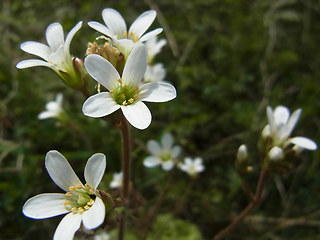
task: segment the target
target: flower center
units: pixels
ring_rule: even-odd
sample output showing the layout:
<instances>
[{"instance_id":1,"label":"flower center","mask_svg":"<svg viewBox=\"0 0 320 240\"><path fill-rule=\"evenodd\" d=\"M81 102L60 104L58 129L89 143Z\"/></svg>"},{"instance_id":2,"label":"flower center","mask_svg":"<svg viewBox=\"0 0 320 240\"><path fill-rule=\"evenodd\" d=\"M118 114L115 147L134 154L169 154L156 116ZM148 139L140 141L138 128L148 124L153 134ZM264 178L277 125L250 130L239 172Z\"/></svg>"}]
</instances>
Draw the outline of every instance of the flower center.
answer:
<instances>
[{"instance_id":1,"label":"flower center","mask_svg":"<svg viewBox=\"0 0 320 240\"><path fill-rule=\"evenodd\" d=\"M118 87L110 92L113 96L114 101L118 104L121 105L126 106L132 104L138 99L139 99L139 90L138 86L135 86L125 85L124 86L122 78L117 81L120 83Z\"/></svg>"},{"instance_id":2,"label":"flower center","mask_svg":"<svg viewBox=\"0 0 320 240\"><path fill-rule=\"evenodd\" d=\"M94 189L92 188L87 184L86 183L84 188L82 185L72 186L69 188L69 192L65 193L66 199L64 204L67 209L68 210L73 212L82 214L83 212L88 210L91 208L95 201L96 196L94 193Z\"/></svg>"},{"instance_id":3,"label":"flower center","mask_svg":"<svg viewBox=\"0 0 320 240\"><path fill-rule=\"evenodd\" d=\"M167 150L168 151L163 151L159 157L161 162L167 162L172 160L172 156L171 151Z\"/></svg>"}]
</instances>

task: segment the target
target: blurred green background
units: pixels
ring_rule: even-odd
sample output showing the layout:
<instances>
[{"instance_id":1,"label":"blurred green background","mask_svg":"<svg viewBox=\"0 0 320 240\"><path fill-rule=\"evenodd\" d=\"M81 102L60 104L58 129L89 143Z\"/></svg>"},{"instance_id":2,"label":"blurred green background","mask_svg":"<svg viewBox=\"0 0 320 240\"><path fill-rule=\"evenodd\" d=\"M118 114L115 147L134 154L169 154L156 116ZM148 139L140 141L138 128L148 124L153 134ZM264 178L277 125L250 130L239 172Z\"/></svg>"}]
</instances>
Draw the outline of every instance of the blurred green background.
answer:
<instances>
[{"instance_id":1,"label":"blurred green background","mask_svg":"<svg viewBox=\"0 0 320 240\"><path fill-rule=\"evenodd\" d=\"M105 121L86 117L80 112L85 98L80 93L67 88L52 70L42 67L19 70L15 68L16 62L33 57L19 49L21 42L31 40L45 43L45 29L51 22L61 22L66 33L80 20L84 21L83 27L75 36L71 44L71 54L83 59L88 41L92 41L99 35L85 23L91 20L102 22L101 12L103 8L110 7L117 9L125 18L128 26L144 11L152 8L158 11L158 17L150 29L163 26L164 32L159 37L168 39L168 43L154 61L164 63L168 73L165 79L176 86L178 97L171 102L158 104L147 104L151 110L153 118L151 126L143 131L132 128L133 146L133 181L135 188L148 202L140 207L142 212L155 203L166 183L167 174L158 169L145 169L141 163L147 155L145 144L150 139L159 139L164 132L171 132L183 150L183 156L201 156L207 169L194 182L179 211L174 211L190 181L187 175L177 170L173 171L173 182L159 213L172 213L164 221L168 226L158 223L149 239L178 239L174 233L160 234L155 232L178 231L188 239L206 239L210 239L246 206L248 200L242 190L240 180L234 168L234 159L239 144L246 143L249 147L249 153L255 170L249 175L250 183L254 189L258 176L259 156L256 146L260 131L266 124L265 108L268 104L274 107L281 104L289 107L291 111L301 107L304 111L293 135L309 137L319 144L320 76L320 1L308 0L163 0L159 1L57 0L53 1L35 0L2 0L0 16L0 175L0 239L51 239L61 217L43 220L35 220L24 217L21 211L24 202L30 197L43 192L61 192L51 180L44 167L44 156L50 150L56 149L65 155L81 178L86 161L93 153L100 152L107 154L106 178L100 187L107 191L112 172L121 170L120 136L117 129ZM293 240L320 239L320 196L319 151L303 153L295 168L284 175L274 175L270 179L263 203L226 239ZM64 107L75 125L80 129L80 133L51 119L40 121L36 116L43 110L47 101L53 100L58 92L64 93ZM135 235L139 228L129 221L129 228ZM91 92L95 92L93 83Z\"/></svg>"}]
</instances>

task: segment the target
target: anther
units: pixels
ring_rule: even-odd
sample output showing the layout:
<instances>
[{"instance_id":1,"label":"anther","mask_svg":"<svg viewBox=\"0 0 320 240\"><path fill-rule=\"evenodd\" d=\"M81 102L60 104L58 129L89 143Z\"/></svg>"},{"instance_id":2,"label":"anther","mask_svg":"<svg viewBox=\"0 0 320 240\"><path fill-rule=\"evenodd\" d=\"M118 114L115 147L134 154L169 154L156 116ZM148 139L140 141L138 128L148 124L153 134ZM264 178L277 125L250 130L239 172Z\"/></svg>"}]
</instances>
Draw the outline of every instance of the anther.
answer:
<instances>
[{"instance_id":1,"label":"anther","mask_svg":"<svg viewBox=\"0 0 320 240\"><path fill-rule=\"evenodd\" d=\"M84 209L81 207L79 207L78 210L80 213L84 212Z\"/></svg>"},{"instance_id":2,"label":"anther","mask_svg":"<svg viewBox=\"0 0 320 240\"><path fill-rule=\"evenodd\" d=\"M69 187L69 189L70 191L74 191L76 189L74 188L76 187L73 186Z\"/></svg>"},{"instance_id":3,"label":"anther","mask_svg":"<svg viewBox=\"0 0 320 240\"><path fill-rule=\"evenodd\" d=\"M70 205L70 201L67 201L63 204L66 205Z\"/></svg>"},{"instance_id":4,"label":"anther","mask_svg":"<svg viewBox=\"0 0 320 240\"><path fill-rule=\"evenodd\" d=\"M126 38L127 36L127 31L124 31L123 34Z\"/></svg>"},{"instance_id":5,"label":"anther","mask_svg":"<svg viewBox=\"0 0 320 240\"><path fill-rule=\"evenodd\" d=\"M125 99L126 97L124 93L123 95L122 93L121 98Z\"/></svg>"},{"instance_id":6,"label":"anther","mask_svg":"<svg viewBox=\"0 0 320 240\"><path fill-rule=\"evenodd\" d=\"M123 83L123 79L119 78L118 81L119 83Z\"/></svg>"},{"instance_id":7,"label":"anther","mask_svg":"<svg viewBox=\"0 0 320 240\"><path fill-rule=\"evenodd\" d=\"M122 103L122 105L126 106L127 104L126 100Z\"/></svg>"},{"instance_id":8,"label":"anther","mask_svg":"<svg viewBox=\"0 0 320 240\"><path fill-rule=\"evenodd\" d=\"M90 208L90 206L86 205L84 208L85 210L89 210Z\"/></svg>"},{"instance_id":9,"label":"anther","mask_svg":"<svg viewBox=\"0 0 320 240\"><path fill-rule=\"evenodd\" d=\"M130 33L131 38L134 34L133 32L130 32Z\"/></svg>"},{"instance_id":10,"label":"anther","mask_svg":"<svg viewBox=\"0 0 320 240\"><path fill-rule=\"evenodd\" d=\"M76 187L77 189L81 189L82 187L82 185L77 185Z\"/></svg>"},{"instance_id":11,"label":"anther","mask_svg":"<svg viewBox=\"0 0 320 240\"><path fill-rule=\"evenodd\" d=\"M111 89L110 94L113 94L114 92L114 90L112 90Z\"/></svg>"},{"instance_id":12,"label":"anther","mask_svg":"<svg viewBox=\"0 0 320 240\"><path fill-rule=\"evenodd\" d=\"M91 188L89 191L92 195L94 193L94 189Z\"/></svg>"},{"instance_id":13,"label":"anther","mask_svg":"<svg viewBox=\"0 0 320 240\"><path fill-rule=\"evenodd\" d=\"M65 195L68 196L72 196L72 193L68 192L67 191Z\"/></svg>"},{"instance_id":14,"label":"anther","mask_svg":"<svg viewBox=\"0 0 320 240\"><path fill-rule=\"evenodd\" d=\"M135 35L134 40L134 42L137 42L139 38L137 35Z\"/></svg>"},{"instance_id":15,"label":"anther","mask_svg":"<svg viewBox=\"0 0 320 240\"><path fill-rule=\"evenodd\" d=\"M75 207L71 208L71 210L72 212L76 212L78 210L76 209L78 208Z\"/></svg>"},{"instance_id":16,"label":"anther","mask_svg":"<svg viewBox=\"0 0 320 240\"><path fill-rule=\"evenodd\" d=\"M134 101L131 97L128 101L128 102L132 104Z\"/></svg>"},{"instance_id":17,"label":"anther","mask_svg":"<svg viewBox=\"0 0 320 240\"><path fill-rule=\"evenodd\" d=\"M91 188L87 182L85 185L86 188L90 189Z\"/></svg>"}]
</instances>

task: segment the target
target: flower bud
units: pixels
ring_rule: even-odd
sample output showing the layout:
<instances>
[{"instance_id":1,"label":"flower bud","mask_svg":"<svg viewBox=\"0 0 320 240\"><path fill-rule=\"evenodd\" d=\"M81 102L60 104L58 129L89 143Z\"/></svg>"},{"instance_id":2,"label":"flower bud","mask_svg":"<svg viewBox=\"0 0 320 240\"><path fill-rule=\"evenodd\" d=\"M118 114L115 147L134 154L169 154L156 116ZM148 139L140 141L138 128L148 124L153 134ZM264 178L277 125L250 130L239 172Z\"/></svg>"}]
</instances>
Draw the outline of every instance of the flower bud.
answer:
<instances>
[{"instance_id":1,"label":"flower bud","mask_svg":"<svg viewBox=\"0 0 320 240\"><path fill-rule=\"evenodd\" d=\"M244 144L242 144L239 148L237 154L237 161L244 162L247 160L248 156L247 146Z\"/></svg>"},{"instance_id":2,"label":"flower bud","mask_svg":"<svg viewBox=\"0 0 320 240\"><path fill-rule=\"evenodd\" d=\"M279 147L276 146L274 147L269 151L268 156L271 161L278 161L283 159L284 158L284 154L282 149Z\"/></svg>"}]
</instances>

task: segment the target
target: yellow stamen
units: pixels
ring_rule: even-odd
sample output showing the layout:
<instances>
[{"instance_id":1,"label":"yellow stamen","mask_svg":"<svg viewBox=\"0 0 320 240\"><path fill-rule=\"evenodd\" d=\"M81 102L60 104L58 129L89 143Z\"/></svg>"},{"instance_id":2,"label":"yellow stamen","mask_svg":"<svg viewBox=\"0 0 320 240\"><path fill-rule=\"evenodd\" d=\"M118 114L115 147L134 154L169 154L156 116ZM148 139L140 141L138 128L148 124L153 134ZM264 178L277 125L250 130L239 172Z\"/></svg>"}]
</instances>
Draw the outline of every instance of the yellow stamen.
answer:
<instances>
[{"instance_id":1,"label":"yellow stamen","mask_svg":"<svg viewBox=\"0 0 320 240\"><path fill-rule=\"evenodd\" d=\"M123 35L126 37L127 37L127 31L124 31Z\"/></svg>"},{"instance_id":2,"label":"yellow stamen","mask_svg":"<svg viewBox=\"0 0 320 240\"><path fill-rule=\"evenodd\" d=\"M118 81L118 82L122 84L123 83L123 79L119 78Z\"/></svg>"},{"instance_id":3,"label":"yellow stamen","mask_svg":"<svg viewBox=\"0 0 320 240\"><path fill-rule=\"evenodd\" d=\"M72 196L72 193L68 192L64 195L68 196Z\"/></svg>"},{"instance_id":4,"label":"yellow stamen","mask_svg":"<svg viewBox=\"0 0 320 240\"><path fill-rule=\"evenodd\" d=\"M76 187L73 186L69 187L69 189L70 191L74 191L76 189L74 188Z\"/></svg>"},{"instance_id":5,"label":"yellow stamen","mask_svg":"<svg viewBox=\"0 0 320 240\"><path fill-rule=\"evenodd\" d=\"M114 90L112 90L111 89L110 94L113 94L114 92Z\"/></svg>"},{"instance_id":6,"label":"yellow stamen","mask_svg":"<svg viewBox=\"0 0 320 240\"><path fill-rule=\"evenodd\" d=\"M82 187L82 185L77 185L76 187L77 189L81 189Z\"/></svg>"},{"instance_id":7,"label":"yellow stamen","mask_svg":"<svg viewBox=\"0 0 320 240\"><path fill-rule=\"evenodd\" d=\"M134 42L137 42L139 38L137 35L135 35L134 40Z\"/></svg>"},{"instance_id":8,"label":"yellow stamen","mask_svg":"<svg viewBox=\"0 0 320 240\"><path fill-rule=\"evenodd\" d=\"M94 189L91 188L89 191L91 194L94 194Z\"/></svg>"},{"instance_id":9,"label":"yellow stamen","mask_svg":"<svg viewBox=\"0 0 320 240\"><path fill-rule=\"evenodd\" d=\"M97 88L98 93L100 93L101 88L101 84L99 82Z\"/></svg>"},{"instance_id":10,"label":"yellow stamen","mask_svg":"<svg viewBox=\"0 0 320 240\"><path fill-rule=\"evenodd\" d=\"M89 189L90 187L87 182L85 185L85 187Z\"/></svg>"},{"instance_id":11,"label":"yellow stamen","mask_svg":"<svg viewBox=\"0 0 320 240\"><path fill-rule=\"evenodd\" d=\"M85 210L89 210L90 208L90 206L86 205L84 208Z\"/></svg>"},{"instance_id":12,"label":"yellow stamen","mask_svg":"<svg viewBox=\"0 0 320 240\"><path fill-rule=\"evenodd\" d=\"M104 36L100 36L95 39L97 40L101 40L99 39L108 40L105 36Z\"/></svg>"},{"instance_id":13,"label":"yellow stamen","mask_svg":"<svg viewBox=\"0 0 320 240\"><path fill-rule=\"evenodd\" d=\"M52 60L51 62L50 60L49 63L53 64Z\"/></svg>"},{"instance_id":14,"label":"yellow stamen","mask_svg":"<svg viewBox=\"0 0 320 240\"><path fill-rule=\"evenodd\" d=\"M125 99L125 94L123 94L122 93L121 98Z\"/></svg>"},{"instance_id":15,"label":"yellow stamen","mask_svg":"<svg viewBox=\"0 0 320 240\"><path fill-rule=\"evenodd\" d=\"M127 104L126 100L122 103L122 105L126 106Z\"/></svg>"},{"instance_id":16,"label":"yellow stamen","mask_svg":"<svg viewBox=\"0 0 320 240\"><path fill-rule=\"evenodd\" d=\"M133 103L134 101L131 97L128 101L129 103Z\"/></svg>"},{"instance_id":17,"label":"yellow stamen","mask_svg":"<svg viewBox=\"0 0 320 240\"><path fill-rule=\"evenodd\" d=\"M84 212L84 209L81 207L79 207L78 210L80 213Z\"/></svg>"},{"instance_id":18,"label":"yellow stamen","mask_svg":"<svg viewBox=\"0 0 320 240\"><path fill-rule=\"evenodd\" d=\"M72 212L76 212L78 210L76 209L78 208L75 207L71 208L71 210Z\"/></svg>"},{"instance_id":19,"label":"yellow stamen","mask_svg":"<svg viewBox=\"0 0 320 240\"><path fill-rule=\"evenodd\" d=\"M94 204L94 200L93 199L89 199L91 200L87 202L88 207L89 206L92 206Z\"/></svg>"},{"instance_id":20,"label":"yellow stamen","mask_svg":"<svg viewBox=\"0 0 320 240\"><path fill-rule=\"evenodd\" d=\"M70 201L67 201L63 204L66 205L70 205Z\"/></svg>"},{"instance_id":21,"label":"yellow stamen","mask_svg":"<svg viewBox=\"0 0 320 240\"><path fill-rule=\"evenodd\" d=\"M130 32L130 33L131 38L134 34L133 32Z\"/></svg>"}]
</instances>

